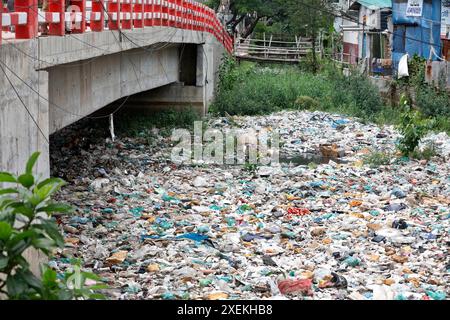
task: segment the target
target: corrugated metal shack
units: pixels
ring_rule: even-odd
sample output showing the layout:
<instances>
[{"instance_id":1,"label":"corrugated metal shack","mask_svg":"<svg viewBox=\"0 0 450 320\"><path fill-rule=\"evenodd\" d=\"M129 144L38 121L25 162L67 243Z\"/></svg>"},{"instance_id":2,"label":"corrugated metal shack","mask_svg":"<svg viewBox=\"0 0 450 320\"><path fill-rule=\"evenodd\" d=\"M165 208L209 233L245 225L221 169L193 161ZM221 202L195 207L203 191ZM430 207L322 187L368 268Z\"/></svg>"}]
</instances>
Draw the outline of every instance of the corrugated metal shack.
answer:
<instances>
[{"instance_id":1,"label":"corrugated metal shack","mask_svg":"<svg viewBox=\"0 0 450 320\"><path fill-rule=\"evenodd\" d=\"M441 52L441 41L440 37L441 31L441 0L393 0L392 15L392 19L394 27L393 46L393 51L392 56L394 68L397 68L400 59L404 54L408 53L410 57L416 54L419 56L432 61L439 60Z\"/></svg>"}]
</instances>

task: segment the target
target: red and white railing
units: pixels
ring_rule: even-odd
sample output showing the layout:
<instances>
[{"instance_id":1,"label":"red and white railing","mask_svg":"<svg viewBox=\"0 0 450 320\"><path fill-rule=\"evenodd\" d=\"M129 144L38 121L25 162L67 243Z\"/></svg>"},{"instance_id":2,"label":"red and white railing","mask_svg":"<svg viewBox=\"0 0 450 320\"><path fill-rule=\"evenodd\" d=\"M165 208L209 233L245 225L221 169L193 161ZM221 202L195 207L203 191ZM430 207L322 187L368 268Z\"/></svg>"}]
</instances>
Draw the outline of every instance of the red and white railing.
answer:
<instances>
[{"instance_id":1,"label":"red and white railing","mask_svg":"<svg viewBox=\"0 0 450 320\"><path fill-rule=\"evenodd\" d=\"M44 12L38 9L37 0L15 0L15 12L9 14L0 4L0 25L3 31L12 31L16 39L30 39L38 37L38 24L48 24L48 35L53 36L65 36L67 26L72 33L99 32L106 30L127 30L146 27L163 26L211 33L222 43L229 53L233 50L233 40L219 20L213 10L203 4L190 0L94 0L90 1L82 0L72 0L66 12L65 0L48 0L48 11Z\"/></svg>"}]
</instances>

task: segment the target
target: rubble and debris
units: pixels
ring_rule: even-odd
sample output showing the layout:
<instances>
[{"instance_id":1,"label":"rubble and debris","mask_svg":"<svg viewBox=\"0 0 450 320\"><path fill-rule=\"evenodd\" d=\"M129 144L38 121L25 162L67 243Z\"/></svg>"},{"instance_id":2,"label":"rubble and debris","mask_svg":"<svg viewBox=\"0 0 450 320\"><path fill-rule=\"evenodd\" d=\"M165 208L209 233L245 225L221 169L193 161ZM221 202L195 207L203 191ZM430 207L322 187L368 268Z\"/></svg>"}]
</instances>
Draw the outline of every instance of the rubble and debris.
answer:
<instances>
[{"instance_id":1,"label":"rubble and debris","mask_svg":"<svg viewBox=\"0 0 450 320\"><path fill-rule=\"evenodd\" d=\"M233 123L245 128L276 128L281 137L281 153L296 159L306 153L325 153L329 159L325 163L283 162L254 172L237 165L175 165L170 159L172 144L170 138L155 134L151 146L144 137L132 138L117 137L114 142L98 138L93 142L86 141L81 147L65 143L74 134L94 139L91 129L67 128L53 138L52 163L53 175L65 178L69 183L59 194L59 200L68 202L77 208L74 216L62 218L66 247L50 265L60 271L67 266L70 251L83 259L84 267L98 274L113 288L111 297L117 299L344 299L446 299L449 293L448 276L450 271L448 255L450 220L450 138L444 134L432 134L424 140L433 142L439 155L424 163L411 159L392 159L389 165L369 166L362 163L362 157L373 150L394 153L398 134L392 127L361 123L351 118L317 112L280 112L268 116L248 117L233 117ZM231 128L231 123L220 118L211 118L208 125L217 129Z\"/></svg>"}]
</instances>

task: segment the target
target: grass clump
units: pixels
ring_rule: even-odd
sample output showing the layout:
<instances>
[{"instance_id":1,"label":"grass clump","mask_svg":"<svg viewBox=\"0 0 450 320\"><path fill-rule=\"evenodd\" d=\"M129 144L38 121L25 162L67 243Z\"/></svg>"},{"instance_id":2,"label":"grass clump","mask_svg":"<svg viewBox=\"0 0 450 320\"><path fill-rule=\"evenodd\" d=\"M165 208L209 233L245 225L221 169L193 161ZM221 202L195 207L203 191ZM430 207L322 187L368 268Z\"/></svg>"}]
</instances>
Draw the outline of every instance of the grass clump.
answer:
<instances>
[{"instance_id":1,"label":"grass clump","mask_svg":"<svg viewBox=\"0 0 450 320\"><path fill-rule=\"evenodd\" d=\"M375 151L363 157L363 163L372 167L377 167L387 165L389 165L393 156L392 154L379 151Z\"/></svg>"},{"instance_id":2,"label":"grass clump","mask_svg":"<svg viewBox=\"0 0 450 320\"><path fill-rule=\"evenodd\" d=\"M354 71L350 77L344 76L340 69L330 66L323 68L323 73L315 74L301 71L298 67L270 66L262 68L253 63L243 63L239 66L231 59L227 59L220 71L220 84L211 110L222 115L226 113L233 115L261 115L287 109L303 109L341 112L368 118L382 109L382 102L380 94L367 78Z\"/></svg>"},{"instance_id":3,"label":"grass clump","mask_svg":"<svg viewBox=\"0 0 450 320\"><path fill-rule=\"evenodd\" d=\"M317 100L308 96L299 96L295 102L295 104L296 108L300 110L315 110L319 108L320 104Z\"/></svg>"}]
</instances>

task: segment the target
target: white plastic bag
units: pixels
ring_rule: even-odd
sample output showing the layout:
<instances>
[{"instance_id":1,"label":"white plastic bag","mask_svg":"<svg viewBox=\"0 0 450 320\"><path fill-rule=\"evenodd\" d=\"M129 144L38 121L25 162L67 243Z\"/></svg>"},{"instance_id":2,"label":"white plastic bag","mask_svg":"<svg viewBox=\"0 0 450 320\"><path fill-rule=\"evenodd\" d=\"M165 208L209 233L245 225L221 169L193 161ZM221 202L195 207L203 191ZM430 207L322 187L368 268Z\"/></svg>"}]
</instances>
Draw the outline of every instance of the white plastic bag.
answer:
<instances>
[{"instance_id":1,"label":"white plastic bag","mask_svg":"<svg viewBox=\"0 0 450 320\"><path fill-rule=\"evenodd\" d=\"M408 59L409 55L408 54L404 54L406 55L403 55L399 62L398 71L398 79L405 77L409 77L408 66Z\"/></svg>"}]
</instances>

